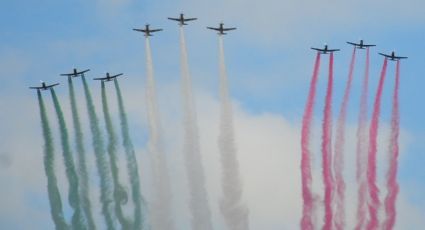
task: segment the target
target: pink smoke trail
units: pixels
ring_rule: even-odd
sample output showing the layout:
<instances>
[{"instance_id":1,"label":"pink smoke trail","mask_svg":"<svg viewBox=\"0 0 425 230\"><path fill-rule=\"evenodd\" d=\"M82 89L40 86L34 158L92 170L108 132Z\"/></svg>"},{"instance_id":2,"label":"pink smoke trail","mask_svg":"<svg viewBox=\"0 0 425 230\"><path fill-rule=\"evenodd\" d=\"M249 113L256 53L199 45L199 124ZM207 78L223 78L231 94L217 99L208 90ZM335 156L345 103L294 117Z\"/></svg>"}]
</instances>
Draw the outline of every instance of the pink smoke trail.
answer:
<instances>
[{"instance_id":1,"label":"pink smoke trail","mask_svg":"<svg viewBox=\"0 0 425 230\"><path fill-rule=\"evenodd\" d=\"M399 149L398 141L399 135L399 90L400 66L400 62L398 59L396 67L396 74L395 85L393 95L393 104L391 122L390 150L390 154L389 161L390 161L389 170L387 174L387 187L388 193L385 199L385 208L386 218L384 222L384 230L392 230L394 226L396 219L396 200L399 190L396 176L397 176L398 161Z\"/></svg>"},{"instance_id":2,"label":"pink smoke trail","mask_svg":"<svg viewBox=\"0 0 425 230\"><path fill-rule=\"evenodd\" d=\"M329 71L328 82L325 100L324 115L322 126L323 131L322 136L322 151L323 177L325 189L324 200L325 209L325 213L323 230L328 230L332 229L332 221L333 217L332 204L333 188L332 163L332 154L331 150L332 134L332 101L333 79L333 53L330 53L329 66Z\"/></svg>"},{"instance_id":3,"label":"pink smoke trail","mask_svg":"<svg viewBox=\"0 0 425 230\"><path fill-rule=\"evenodd\" d=\"M356 48L354 47L351 58L348 77L344 95L339 114L337 125L335 145L335 156L334 166L336 186L336 198L335 223L335 228L338 230L344 229L345 225L345 184L343 176L344 162L344 157L345 129L346 115L348 103L349 100L352 82L355 63L356 52Z\"/></svg>"},{"instance_id":4,"label":"pink smoke trail","mask_svg":"<svg viewBox=\"0 0 425 230\"><path fill-rule=\"evenodd\" d=\"M310 142L310 136L311 124L314 107L316 93L316 89L319 71L320 63L320 53L317 53L314 65L314 68L312 77L307 101L304 113L302 126L301 147L302 152L301 159L302 192L303 200L303 209L302 218L300 224L301 230L313 230L312 214L313 208L313 197L311 189L312 178L311 173L311 165L309 144Z\"/></svg>"},{"instance_id":5,"label":"pink smoke trail","mask_svg":"<svg viewBox=\"0 0 425 230\"><path fill-rule=\"evenodd\" d=\"M379 123L380 109L381 100L384 82L386 73L387 65L387 58L385 58L381 73L380 79L375 99L370 128L369 144L368 157L367 178L369 194L369 201L368 206L370 218L367 224L366 230L372 230L376 229L379 225L378 214L378 209L380 205L379 194L379 190L376 184L376 165L377 145L378 127Z\"/></svg>"},{"instance_id":6,"label":"pink smoke trail","mask_svg":"<svg viewBox=\"0 0 425 230\"><path fill-rule=\"evenodd\" d=\"M364 76L362 84L361 96L360 101L360 112L358 118L357 140L356 155L356 163L357 167L356 176L357 182L359 186L358 189L357 220L357 223L354 230L359 230L363 229L366 221L367 207L367 193L366 172L368 140L367 139L367 101L368 95L369 73L369 48L367 48L366 53L366 59Z\"/></svg>"}]
</instances>

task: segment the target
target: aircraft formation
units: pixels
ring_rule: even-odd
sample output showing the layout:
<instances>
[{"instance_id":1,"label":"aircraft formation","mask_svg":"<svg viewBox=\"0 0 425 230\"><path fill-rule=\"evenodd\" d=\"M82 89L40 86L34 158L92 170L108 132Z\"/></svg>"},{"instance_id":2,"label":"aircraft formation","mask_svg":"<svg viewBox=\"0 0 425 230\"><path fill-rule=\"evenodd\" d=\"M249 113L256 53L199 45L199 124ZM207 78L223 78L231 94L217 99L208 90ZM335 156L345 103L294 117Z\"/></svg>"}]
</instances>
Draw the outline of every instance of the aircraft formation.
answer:
<instances>
[{"instance_id":1,"label":"aircraft formation","mask_svg":"<svg viewBox=\"0 0 425 230\"><path fill-rule=\"evenodd\" d=\"M156 29L150 28L150 24L146 24L144 28L134 28L133 31L140 32L144 33L144 36L147 37L153 36L153 33L158 32L164 30L160 28ZM177 21L179 26L189 25L185 22L197 20L197 18L185 18L183 13L181 13L178 18L168 17L169 20ZM207 29L218 31L218 35L226 35L226 31L236 30L236 27L230 28L225 28L224 23L220 23L218 27L207 27ZM68 73L60 74L60 76L76 77L85 75L83 74L91 70L87 69L82 71L78 71L75 67L72 72ZM43 81L41 81L41 86L36 86L28 87L31 89L42 90L46 90L58 85L59 83L48 85ZM94 78L93 80L110 81L124 74L122 73L110 76L110 73L106 73L106 76L101 78Z\"/></svg>"},{"instance_id":2,"label":"aircraft formation","mask_svg":"<svg viewBox=\"0 0 425 230\"><path fill-rule=\"evenodd\" d=\"M146 38L154 35L152 33L158 32L164 30L160 28L156 29L150 28L150 24L146 24L144 28L135 28L132 30L143 33ZM218 27L205 27L211 30L218 31L217 35L227 35L226 31L236 30L236 27L232 27L226 28L223 22L221 22ZM178 17L174 18L169 16L168 19L173 21L177 21L179 26L189 25L186 22L197 20L197 18L185 18L182 12ZM311 47L312 50L316 50L322 54L327 54L335 52L340 51L340 49L330 49L326 43L323 48L319 48ZM381 55L387 58L392 61L395 61L408 58L409 57L395 55L395 51L392 51L391 54L379 53ZM364 44L364 40L360 40L359 43L351 42L346 43L354 46L359 49L363 49L376 46L371 44ZM80 76L89 71L89 69L78 72L77 69L74 68L72 73L59 74L62 76L75 77ZM55 86L59 85L59 83L54 84L50 85L46 85L45 82L41 81L42 86L34 86L29 89L46 90ZM124 75L121 73L116 75L110 76L110 74L106 72L106 76L102 78L95 78L92 80L110 81L114 79L119 76Z\"/></svg>"},{"instance_id":3,"label":"aircraft formation","mask_svg":"<svg viewBox=\"0 0 425 230\"><path fill-rule=\"evenodd\" d=\"M143 33L146 38L153 36L154 33L164 30L160 28L151 28L149 24L145 24L144 28L133 28L134 31ZM340 51L340 49L332 48L331 49L326 43L323 48L310 47L311 49L317 51L318 58L321 54L330 54L330 60L333 60L333 53ZM228 31L236 30L236 27L224 27L224 23L219 23L218 27L206 27L207 29L216 31L219 36L226 35ZM84 80L85 74L91 69L87 69L80 71L75 68L69 73L64 73L59 76L65 76L69 78L83 77L84 85L86 80ZM186 25L188 25L187 22L197 20L197 18L185 18L183 13L178 16L174 18L170 17L167 19L178 22L179 27ZM93 78L93 80L101 81L102 83L112 81L124 74L123 73L111 74L108 72L103 77ZM372 44L368 44L361 40L358 42L347 42L347 44L354 46L354 51L357 49L367 49L376 45ZM39 91L43 91L51 89L60 83L48 84L42 81L40 86L32 86L28 88L32 89L36 89L40 95ZM393 61L397 61L401 59L405 59L408 57L402 56L397 56L394 51L390 54L380 53L379 54L385 57L385 64L387 59ZM245 215L242 207L239 215ZM230 136L229 140L233 140L234 138ZM331 102L331 96L328 104ZM238 168L236 167L228 167L231 168ZM158 228L161 229L168 229L166 228ZM155 124L151 126L156 126L156 122ZM229 202L232 203L238 203L236 202ZM114 84L117 84L116 80ZM331 114L330 112L327 114ZM224 57L223 62L224 64ZM237 174L238 172L234 173Z\"/></svg>"}]
</instances>

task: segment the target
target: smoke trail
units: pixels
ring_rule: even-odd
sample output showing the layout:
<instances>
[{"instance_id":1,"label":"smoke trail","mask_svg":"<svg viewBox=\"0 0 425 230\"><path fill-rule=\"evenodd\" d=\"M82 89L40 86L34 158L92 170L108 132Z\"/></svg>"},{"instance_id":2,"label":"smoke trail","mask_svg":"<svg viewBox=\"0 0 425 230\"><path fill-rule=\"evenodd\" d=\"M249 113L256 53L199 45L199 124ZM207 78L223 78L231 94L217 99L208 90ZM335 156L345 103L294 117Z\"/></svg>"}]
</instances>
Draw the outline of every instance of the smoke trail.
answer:
<instances>
[{"instance_id":1,"label":"smoke trail","mask_svg":"<svg viewBox=\"0 0 425 230\"><path fill-rule=\"evenodd\" d=\"M129 174L130 183L131 183L132 198L134 205L134 222L133 229L136 230L146 229L146 226L144 226L144 214L142 213L143 209L144 199L141 193L140 188L140 179L139 179L137 162L133 145L130 137L128 123L123 101L118 81L114 78L115 87L117 95L117 99L118 103L121 127L122 134L123 140L123 144L126 154L127 166Z\"/></svg>"},{"instance_id":2,"label":"smoke trail","mask_svg":"<svg viewBox=\"0 0 425 230\"><path fill-rule=\"evenodd\" d=\"M313 230L312 214L313 208L313 195L311 189L312 182L311 167L311 155L309 147L310 139L311 124L313 113L316 93L316 89L319 71L320 63L320 53L318 52L315 60L313 73L312 77L307 101L304 113L302 126L301 147L302 152L301 159L302 192L303 200L303 209L302 218L300 222L300 226L302 230Z\"/></svg>"},{"instance_id":3,"label":"smoke trail","mask_svg":"<svg viewBox=\"0 0 425 230\"><path fill-rule=\"evenodd\" d=\"M387 66L387 58L385 58L381 73L380 79L375 99L370 128L369 141L368 158L367 177L369 196L369 201L368 206L370 218L367 224L367 229L370 230L376 229L379 225L378 214L378 209L380 205L379 194L379 189L376 184L376 165L377 143L378 130L380 111L381 99L386 72Z\"/></svg>"},{"instance_id":4,"label":"smoke trail","mask_svg":"<svg viewBox=\"0 0 425 230\"><path fill-rule=\"evenodd\" d=\"M96 159L96 163L98 171L100 178L100 198L102 205L102 213L105 219L108 230L115 229L115 218L113 214L113 203L112 205L113 197L113 193L111 183L111 176L110 172L108 159L106 157L106 152L104 148L104 144L102 139L102 135L99 126L99 122L95 110L90 91L87 84L86 80L84 76L81 76L82 80L86 99L86 104L90 122L90 127L92 134L92 142Z\"/></svg>"},{"instance_id":5,"label":"smoke trail","mask_svg":"<svg viewBox=\"0 0 425 230\"><path fill-rule=\"evenodd\" d=\"M152 203L152 229L165 229L170 230L174 229L174 225L172 217L171 205L172 197L167 164L164 152L161 145L162 138L158 111L157 107L155 83L151 50L149 39L149 37L146 37L146 52L147 84L146 92L147 96L147 107L150 133L149 150L153 157L153 168L155 197Z\"/></svg>"},{"instance_id":6,"label":"smoke trail","mask_svg":"<svg viewBox=\"0 0 425 230\"><path fill-rule=\"evenodd\" d=\"M128 195L124 188L119 181L119 175L117 163L117 158L116 154L117 146L117 139L114 130L109 111L106 93L104 81L101 82L101 87L102 103L104 116L108 138L108 145L107 149L109 156L113 185L114 189L113 189L115 204L115 212L118 220L123 230L124 229L130 229L131 223L124 215L122 208L122 205L126 204L128 200Z\"/></svg>"},{"instance_id":7,"label":"smoke trail","mask_svg":"<svg viewBox=\"0 0 425 230\"><path fill-rule=\"evenodd\" d=\"M79 192L79 184L77 174L76 174L74 162L71 150L69 144L68 132L65 121L63 113L61 109L59 101L53 88L50 89L54 106L57 116L60 130L61 142L67 179L69 184L68 200L70 205L74 211L72 218L72 229L86 229L85 221L82 210L81 211Z\"/></svg>"},{"instance_id":8,"label":"smoke trail","mask_svg":"<svg viewBox=\"0 0 425 230\"><path fill-rule=\"evenodd\" d=\"M89 179L87 171L87 166L85 156L85 152L83 140L83 134L81 129L81 125L77 108L75 94L73 84L70 76L68 79L68 84L70 97L70 101L72 114L75 137L78 163L78 174L80 185L80 198L82 202L80 202L81 207L83 210L87 223L89 229L96 229L92 214L90 201L89 196Z\"/></svg>"},{"instance_id":9,"label":"smoke trail","mask_svg":"<svg viewBox=\"0 0 425 230\"><path fill-rule=\"evenodd\" d=\"M400 62L398 59L396 67L396 74L395 85L393 95L393 103L391 123L390 151L390 155L389 160L390 163L389 170L386 176L387 178L387 187L388 193L385 199L385 206L386 218L384 222L384 230L392 230L395 224L396 218L396 201L399 189L396 176L397 176L398 163L399 147L398 143L399 135L399 92L400 70Z\"/></svg>"},{"instance_id":10,"label":"smoke trail","mask_svg":"<svg viewBox=\"0 0 425 230\"><path fill-rule=\"evenodd\" d=\"M366 53L366 59L364 76L362 84L361 96L360 101L360 112L358 118L357 140L356 155L356 162L357 168L356 175L356 179L359 186L358 191L357 218L357 222L355 230L359 230L363 229L366 221L367 205L367 193L366 172L368 144L367 135L367 106L369 74L369 48L367 48Z\"/></svg>"},{"instance_id":11,"label":"smoke trail","mask_svg":"<svg viewBox=\"0 0 425 230\"><path fill-rule=\"evenodd\" d=\"M197 120L191 83L191 77L189 72L189 68L186 45L183 26L180 26L181 65L182 81L182 88L184 112L184 123L185 137L184 148L186 167L186 171L188 179L190 194L190 209L192 216L192 229L199 229L212 230L211 216L211 212L209 207L205 183L204 169L202 163L202 157L200 151L200 146L198 133Z\"/></svg>"},{"instance_id":12,"label":"smoke trail","mask_svg":"<svg viewBox=\"0 0 425 230\"><path fill-rule=\"evenodd\" d=\"M57 184L57 180L56 176L54 172L54 152L53 141L44 103L41 94L41 93L38 89L37 91L40 113L44 142L44 166L47 179L47 183L48 195L50 206L50 212L56 228L58 230L69 229L65 221L62 209L62 205L59 190Z\"/></svg>"},{"instance_id":13,"label":"smoke trail","mask_svg":"<svg viewBox=\"0 0 425 230\"><path fill-rule=\"evenodd\" d=\"M355 61L356 53L356 49L354 46L353 50L349 69L349 73L346 86L345 91L343 98L337 123L335 149L334 158L335 156L334 166L336 186L336 197L335 223L335 227L337 230L341 230L345 228L345 184L343 176L344 164L344 155L345 133L345 128L347 108L350 96L351 87L353 76Z\"/></svg>"},{"instance_id":14,"label":"smoke trail","mask_svg":"<svg viewBox=\"0 0 425 230\"><path fill-rule=\"evenodd\" d=\"M239 172L239 167L234 139L233 114L229 96L227 78L225 66L223 39L221 35L219 37L219 55L220 77L220 98L221 102L220 129L218 141L222 168L222 188L223 196L220 201L220 210L223 216L228 229L237 230L248 230L249 228L248 210L242 199L242 187Z\"/></svg>"},{"instance_id":15,"label":"smoke trail","mask_svg":"<svg viewBox=\"0 0 425 230\"><path fill-rule=\"evenodd\" d=\"M325 209L325 215L324 220L325 222L323 228L324 230L328 230L332 229L332 220L333 216L332 209L333 183L332 171L331 167L332 163L331 149L332 129L332 104L333 78L333 53L330 53L329 66L329 73L327 89L325 100L324 115L323 122L322 151L323 177L325 189L324 201Z\"/></svg>"}]
</instances>

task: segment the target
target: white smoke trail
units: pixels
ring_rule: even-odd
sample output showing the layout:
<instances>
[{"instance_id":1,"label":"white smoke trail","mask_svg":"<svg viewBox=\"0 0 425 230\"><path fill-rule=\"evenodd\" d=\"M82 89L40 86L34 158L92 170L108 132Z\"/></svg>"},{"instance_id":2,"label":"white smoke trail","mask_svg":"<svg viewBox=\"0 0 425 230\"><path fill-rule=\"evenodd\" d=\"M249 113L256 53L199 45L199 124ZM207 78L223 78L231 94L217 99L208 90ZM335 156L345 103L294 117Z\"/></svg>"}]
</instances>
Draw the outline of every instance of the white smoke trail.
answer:
<instances>
[{"instance_id":1,"label":"white smoke trail","mask_svg":"<svg viewBox=\"0 0 425 230\"><path fill-rule=\"evenodd\" d=\"M172 202L170 181L169 177L167 164L163 149L162 148L162 136L160 132L160 126L159 115L157 107L155 83L151 50L149 39L149 37L146 37L146 57L147 79L146 93L148 118L150 135L149 145L148 148L153 160L153 175L154 197L151 206L151 221L152 229L165 230L170 230L174 229L171 207L172 207L171 202Z\"/></svg>"},{"instance_id":2,"label":"white smoke trail","mask_svg":"<svg viewBox=\"0 0 425 230\"><path fill-rule=\"evenodd\" d=\"M185 134L184 145L184 150L186 167L186 171L188 179L190 196L189 205L192 217L191 221L192 229L212 230L211 213L208 202L208 195L205 186L205 181L204 168L202 164L202 159L200 151L200 146L197 123L197 119L194 102L191 83L191 77L189 71L186 43L185 39L183 26L180 26L181 65L183 102L184 112L184 130Z\"/></svg>"},{"instance_id":3,"label":"white smoke trail","mask_svg":"<svg viewBox=\"0 0 425 230\"><path fill-rule=\"evenodd\" d=\"M221 35L219 37L219 58L220 80L220 98L221 102L220 127L219 137L218 141L222 168L222 189L223 195L220 201L220 209L228 229L235 230L245 230L249 229L248 209L242 201L242 187L239 172L239 167L234 139L233 114L229 96L227 78L225 66L223 39Z\"/></svg>"}]
</instances>

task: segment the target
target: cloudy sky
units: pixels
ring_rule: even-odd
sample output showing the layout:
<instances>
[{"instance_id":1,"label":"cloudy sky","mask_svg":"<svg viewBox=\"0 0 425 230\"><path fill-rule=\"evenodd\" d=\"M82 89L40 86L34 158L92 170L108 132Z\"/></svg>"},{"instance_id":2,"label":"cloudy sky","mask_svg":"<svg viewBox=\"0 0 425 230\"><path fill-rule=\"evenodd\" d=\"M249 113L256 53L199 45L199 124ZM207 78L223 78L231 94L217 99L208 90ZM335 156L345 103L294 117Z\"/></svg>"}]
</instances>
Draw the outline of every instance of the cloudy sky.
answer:
<instances>
[{"instance_id":1,"label":"cloudy sky","mask_svg":"<svg viewBox=\"0 0 425 230\"><path fill-rule=\"evenodd\" d=\"M252 0L186 0L182 1L124 0L25 1L16 0L0 2L0 106L0 229L50 229L54 226L50 216L43 162L43 143L36 94L26 88L42 81L62 83L56 90L64 111L68 127L72 125L66 80L58 75L74 68L90 68L89 78L102 76L106 72L126 74L120 82L129 116L133 141L137 148L138 160L143 181L142 190L149 201L150 194L149 157L146 153L146 142L148 138L144 91L146 77L144 37L131 29L147 24L165 29L151 39L160 108L172 179L175 219L179 229L188 229L189 219L186 175L183 167L179 45L178 26L165 18L181 13L200 18L185 29L199 121L201 145L210 204L216 229L224 229L223 221L218 210L218 200L220 196L220 168L217 143L218 129L218 51L217 36L204 28L222 23L239 28L225 37L225 50L230 89L235 111L236 140L244 189L244 199L250 211L251 229L296 229L301 215L300 170L300 126L315 54L309 48L325 44L342 50L335 55L335 81L334 114L336 118L348 70L348 65L352 48L344 42L362 39L378 46L371 50L371 102L376 86L383 59L377 53L395 51L410 58L401 63L401 152L398 178L401 189L398 199L398 217L396 229L415 229L419 226L425 226L425 202L423 198L425 191L425 141L425 110L421 98L425 98L424 84L425 18L423 11L425 2L421 0L334 1ZM347 165L346 176L349 189L354 191L355 153L355 136L364 54L359 52L349 110L347 136ZM383 185L387 159L385 153L389 135L388 129L391 107L391 91L394 84L394 63L390 63L383 96L382 119L379 141L379 183ZM67 185L61 154L55 117L49 93L44 93L54 136L57 156L56 165L66 217L70 216L70 207L66 203ZM325 89L325 72L321 71L318 90L312 148L319 150L321 111ZM89 128L84 105L82 85L76 84L87 148L91 154ZM314 169L314 188L320 195L322 190L319 153L315 150ZM357 193L349 191L347 217L349 225L353 225ZM100 84L89 81L100 117L100 101ZM98 189L93 188L92 198L99 222L101 222L98 200ZM93 168L92 187L96 187L98 182ZM117 119L116 104L111 103L111 109ZM109 101L114 102L114 92L111 88ZM94 160L91 155L90 165L95 167ZM323 59L323 69L328 61Z\"/></svg>"}]
</instances>

